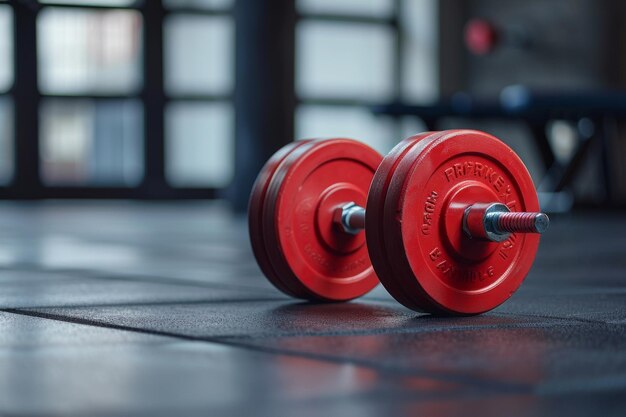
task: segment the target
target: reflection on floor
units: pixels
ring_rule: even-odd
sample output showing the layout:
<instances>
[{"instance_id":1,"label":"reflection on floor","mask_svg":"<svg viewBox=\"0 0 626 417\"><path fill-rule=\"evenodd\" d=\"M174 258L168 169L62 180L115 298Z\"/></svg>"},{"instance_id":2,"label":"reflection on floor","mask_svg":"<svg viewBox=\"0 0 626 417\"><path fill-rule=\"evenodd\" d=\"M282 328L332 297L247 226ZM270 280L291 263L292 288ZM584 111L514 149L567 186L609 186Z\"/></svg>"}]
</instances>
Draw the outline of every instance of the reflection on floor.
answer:
<instances>
[{"instance_id":1,"label":"reflection on floor","mask_svg":"<svg viewBox=\"0 0 626 417\"><path fill-rule=\"evenodd\" d=\"M0 204L0 414L83 415L123 416L218 415L304 416L311 415L508 415L624 415L626 411L626 217L613 214L592 217L583 214L554 218L552 230L544 237L536 265L520 291L509 302L489 314L468 318L434 318L404 309L379 288L361 300L346 304L312 305L284 297L263 278L250 253L244 219L232 217L222 205L202 203L174 204L90 203Z\"/></svg>"}]
</instances>

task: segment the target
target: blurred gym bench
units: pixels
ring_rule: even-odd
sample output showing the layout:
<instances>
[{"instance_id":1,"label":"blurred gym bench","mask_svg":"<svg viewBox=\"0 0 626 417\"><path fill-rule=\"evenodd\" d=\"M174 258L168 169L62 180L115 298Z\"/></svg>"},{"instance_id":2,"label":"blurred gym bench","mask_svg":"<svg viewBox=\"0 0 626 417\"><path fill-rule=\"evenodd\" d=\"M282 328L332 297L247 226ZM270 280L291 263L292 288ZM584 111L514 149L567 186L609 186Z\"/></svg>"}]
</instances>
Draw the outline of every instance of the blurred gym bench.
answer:
<instances>
[{"instance_id":1,"label":"blurred gym bench","mask_svg":"<svg viewBox=\"0 0 626 417\"><path fill-rule=\"evenodd\" d=\"M443 118L457 117L478 120L497 119L524 122L530 130L546 170L546 174L538 186L542 208L548 211L566 211L572 207L572 199L567 190L594 143L598 142L601 146L602 172L607 201L612 202L611 171L608 140L612 129L617 129L617 122L626 120L626 92L615 91L537 92L522 86L511 86L502 90L500 97L491 99L479 98L466 93L459 93L431 105L408 105L401 103L394 103L372 106L372 111L376 114L394 117L413 116L420 118L429 130L437 130L437 126ZM547 131L548 124L556 119L575 123L578 140L577 146L570 159L564 163L557 159L549 142Z\"/></svg>"}]
</instances>

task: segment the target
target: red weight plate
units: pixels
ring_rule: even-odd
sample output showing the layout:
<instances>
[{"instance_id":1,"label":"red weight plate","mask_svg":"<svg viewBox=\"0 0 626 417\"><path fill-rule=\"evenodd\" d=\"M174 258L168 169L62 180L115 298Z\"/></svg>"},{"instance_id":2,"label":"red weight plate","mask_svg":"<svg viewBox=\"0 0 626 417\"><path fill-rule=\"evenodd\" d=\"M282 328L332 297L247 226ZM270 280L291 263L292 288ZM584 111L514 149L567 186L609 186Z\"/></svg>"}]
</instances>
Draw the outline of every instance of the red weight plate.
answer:
<instances>
[{"instance_id":1,"label":"red weight plate","mask_svg":"<svg viewBox=\"0 0 626 417\"><path fill-rule=\"evenodd\" d=\"M396 300L405 305L409 304L408 298L404 294L397 281L392 279L393 275L384 243L384 204L391 176L395 167L403 155L419 142L433 134L433 132L425 132L408 138L397 144L385 157L375 173L368 195L366 213L366 237L370 258L379 278L386 289Z\"/></svg>"},{"instance_id":2,"label":"red weight plate","mask_svg":"<svg viewBox=\"0 0 626 417\"><path fill-rule=\"evenodd\" d=\"M367 193L375 171L382 159L381 155L366 145L349 139L333 139L311 143L292 152L280 166L273 177L265 200L263 234L272 264L284 283L300 292L303 298L319 301L343 301L358 297L368 292L379 282L370 262L363 232L353 235L341 231L333 221L335 210L350 201L365 207Z\"/></svg>"},{"instance_id":3,"label":"red weight plate","mask_svg":"<svg viewBox=\"0 0 626 417\"><path fill-rule=\"evenodd\" d=\"M275 232L276 227L275 216L276 215L274 203L276 201L284 179L285 172L305 154L315 146L317 142L323 141L321 139L313 140L290 153L282 162L270 181L262 210L263 219L262 222L264 245L266 252L278 279L288 290L293 297L311 300L315 299L314 295L309 290L296 279L293 279L293 275L289 269L284 267L284 257Z\"/></svg>"},{"instance_id":4,"label":"red weight plate","mask_svg":"<svg viewBox=\"0 0 626 417\"><path fill-rule=\"evenodd\" d=\"M420 147L414 147L402 158L393 175L385 204L385 212L396 212L395 216L386 216L388 248L395 275L413 299L414 308L435 313L460 314L479 314L493 309L508 299L517 289L529 271L538 248L539 236L532 234L513 234L504 242L482 242L469 239L462 231L462 219L465 208L474 203L500 202L505 204L513 211L539 211L539 205L531 178L522 161L509 147L494 137L481 132L463 130L450 131Z\"/></svg>"},{"instance_id":5,"label":"red weight plate","mask_svg":"<svg viewBox=\"0 0 626 417\"><path fill-rule=\"evenodd\" d=\"M411 155L417 155L430 144L446 134L446 132L436 132L422 140L398 158L389 175L389 181L387 187L387 192L383 206L383 235L384 245L388 253L387 260L391 270L390 274L386 276L386 281L383 285L399 287L406 298L405 306L413 310L425 312L437 311L437 306L433 305L429 296L419 287L408 285L406 279L398 279L398 276L412 276L412 271L404 267L405 249L401 239L397 239L394 233L398 215L397 202L399 197L398 190L402 183L398 181L398 171L405 171L408 164L410 168Z\"/></svg>"},{"instance_id":6,"label":"red weight plate","mask_svg":"<svg viewBox=\"0 0 626 417\"><path fill-rule=\"evenodd\" d=\"M382 203L383 206L381 219L383 235L382 233L382 240L387 256L387 260L391 272L385 276L383 285L390 287L395 285L404 296L404 305L416 311L429 312L433 310L432 304L429 300L429 297L422 291L413 287L407 286L405 280L397 279L399 265L397 257L404 254L404 248L392 233L397 219L397 210L395 205L388 202L396 199L393 180L399 167L405 159L406 155L418 153L444 134L444 132L435 132L421 140L399 157L389 173L389 177L385 199Z\"/></svg>"},{"instance_id":7,"label":"red weight plate","mask_svg":"<svg viewBox=\"0 0 626 417\"><path fill-rule=\"evenodd\" d=\"M263 242L263 238L262 221L263 215L262 211L268 187L275 172L282 161L295 149L310 141L311 140L302 140L290 143L279 150L268 160L258 175L251 192L248 208L248 219L249 233L252 249L257 262L261 270L271 283L280 290L290 296L296 296L281 282L280 278L273 269Z\"/></svg>"},{"instance_id":8,"label":"red weight plate","mask_svg":"<svg viewBox=\"0 0 626 417\"><path fill-rule=\"evenodd\" d=\"M384 243L384 226L382 221L384 214L384 203L391 171L401 156L414 146L418 142L430 133L425 133L410 137L402 141L393 148L390 153L386 155L382 163L377 170L368 194L366 224L366 236L370 258L377 274L381 282L387 291L399 302L406 305L408 302L404 293L395 280L388 279L393 273L388 261L388 257Z\"/></svg>"}]
</instances>

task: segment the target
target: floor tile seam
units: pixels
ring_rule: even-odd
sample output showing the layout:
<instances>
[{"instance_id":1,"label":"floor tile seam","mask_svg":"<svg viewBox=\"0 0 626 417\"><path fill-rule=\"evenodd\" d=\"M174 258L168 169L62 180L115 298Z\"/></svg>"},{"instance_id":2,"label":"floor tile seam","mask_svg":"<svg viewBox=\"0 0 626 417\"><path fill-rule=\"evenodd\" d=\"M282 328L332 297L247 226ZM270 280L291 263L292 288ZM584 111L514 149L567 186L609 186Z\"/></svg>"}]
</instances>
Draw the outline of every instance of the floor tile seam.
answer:
<instances>
[{"instance_id":1,"label":"floor tile seam","mask_svg":"<svg viewBox=\"0 0 626 417\"><path fill-rule=\"evenodd\" d=\"M86 269L59 269L61 270L40 268L30 269L6 269L0 268L0 271L9 272L30 272L44 275L48 273L59 275L67 274L73 277L63 278L58 281L67 281L76 282L82 279L92 281L115 281L141 283L147 283L186 286L205 288L217 288L233 290L259 291L276 293L270 288L258 286L234 284L206 281L200 281L185 279L161 277L157 277L149 275L119 276L109 273ZM45 280L41 280L33 283L45 282ZM0 279L0 286L2 284Z\"/></svg>"},{"instance_id":2,"label":"floor tile seam","mask_svg":"<svg viewBox=\"0 0 626 417\"><path fill-rule=\"evenodd\" d=\"M498 314L510 317L519 317L521 316L526 317L547 319L556 320L560 320L564 322L569 323L576 322L582 324L588 324L611 325L622 325L619 323L612 322L599 319L588 319L580 317L571 317L573 316L566 317L554 315L547 315L527 313L513 313L499 312Z\"/></svg>"},{"instance_id":3,"label":"floor tile seam","mask_svg":"<svg viewBox=\"0 0 626 417\"><path fill-rule=\"evenodd\" d=\"M423 335L432 333L449 332L492 330L536 329L558 327L564 324L559 322L553 323L534 323L522 324L490 325L472 326L470 327L458 325L443 325L424 329L418 328L396 329L386 329L382 328L351 331L322 332L314 333L301 333L297 332L287 333L275 333L244 335L225 335L219 336L220 338L239 339L243 340L250 339L293 338L337 337L349 337L393 335L410 335L408 334ZM567 323L571 326L582 326L578 323Z\"/></svg>"},{"instance_id":4,"label":"floor tile seam","mask_svg":"<svg viewBox=\"0 0 626 417\"><path fill-rule=\"evenodd\" d=\"M247 298L245 299L235 299L213 300L202 299L196 300L182 300L134 302L87 304L46 305L36 306L19 306L7 307L6 310L34 311L36 310L73 309L79 310L83 309L100 308L126 308L139 307L162 306L174 306L179 305L183 306L198 305L218 305L231 303L235 304L250 303L272 303L284 301L284 298ZM281 297L279 294L277 297Z\"/></svg>"},{"instance_id":5,"label":"floor tile seam","mask_svg":"<svg viewBox=\"0 0 626 417\"><path fill-rule=\"evenodd\" d=\"M386 366L381 366L378 362L324 354L318 354L290 349L281 349L247 343L222 337L196 337L172 332L168 332L145 329L130 326L118 325L91 320L25 310L11 309L0 309L3 312L88 326L160 336L193 342L207 343L225 346L274 355L283 355L336 364L341 365L350 364L380 372L391 372L394 377L406 376L425 378L432 378L444 382L460 384L475 387L481 386L490 391L511 391L525 393L532 392L533 387L526 384L522 384L493 379L478 379L474 377L459 377L433 372L423 371L419 373L411 372L399 372L403 368Z\"/></svg>"},{"instance_id":6,"label":"floor tile seam","mask_svg":"<svg viewBox=\"0 0 626 417\"><path fill-rule=\"evenodd\" d=\"M234 284L208 281L199 281L187 279L160 277L145 275L139 275L126 277L113 275L109 276L102 276L94 275L94 279L110 281L132 282L139 283L147 283L171 285L176 285L188 287L211 288L231 290L260 291L277 294L277 292L271 288L258 286ZM259 277L260 280L265 278Z\"/></svg>"},{"instance_id":7,"label":"floor tile seam","mask_svg":"<svg viewBox=\"0 0 626 417\"><path fill-rule=\"evenodd\" d=\"M529 315L527 317L548 319L548 322L514 323L498 324L466 325L457 324L451 325L443 323L431 327L393 328L379 328L352 330L322 331L313 333L293 332L275 332L248 334L236 334L215 336L216 340L223 338L244 340L251 339L288 338L342 337L390 335L425 334L440 332L475 332L487 330L537 329L559 327L566 325L570 327L575 327L590 323L586 321L571 320L555 317L545 317ZM44 314L62 317L75 318L64 314L47 312L43 310L88 310L96 308L125 308L159 306L184 306L208 304L212 305L234 303L266 303L282 301L284 299L244 299L242 300L220 300L208 301L204 300L155 302L65 306L46 306L12 307L3 311L12 312L17 311L36 314ZM506 313L499 313L493 317L500 315L519 317L519 315L510 315ZM591 322L595 324L610 325L603 322Z\"/></svg>"}]
</instances>

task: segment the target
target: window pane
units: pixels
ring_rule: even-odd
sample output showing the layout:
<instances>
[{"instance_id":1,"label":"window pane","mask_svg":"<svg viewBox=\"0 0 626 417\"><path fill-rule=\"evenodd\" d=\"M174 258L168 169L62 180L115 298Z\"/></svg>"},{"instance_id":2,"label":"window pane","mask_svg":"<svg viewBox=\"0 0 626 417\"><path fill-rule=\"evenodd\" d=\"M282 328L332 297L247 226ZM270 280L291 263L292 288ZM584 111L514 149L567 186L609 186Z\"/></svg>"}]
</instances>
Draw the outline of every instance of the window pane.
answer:
<instances>
[{"instance_id":1,"label":"window pane","mask_svg":"<svg viewBox=\"0 0 626 417\"><path fill-rule=\"evenodd\" d=\"M438 96L438 34L437 0L404 0L402 4L401 27L405 35L405 39L403 51L404 59L402 96L407 102L425 103L435 100Z\"/></svg>"},{"instance_id":2,"label":"window pane","mask_svg":"<svg viewBox=\"0 0 626 417\"><path fill-rule=\"evenodd\" d=\"M0 184L7 184L12 179L14 166L13 163L13 144L14 140L13 123L13 110L11 101L6 97L0 97Z\"/></svg>"},{"instance_id":3,"label":"window pane","mask_svg":"<svg viewBox=\"0 0 626 417\"><path fill-rule=\"evenodd\" d=\"M13 82L13 20L11 7L6 6L0 6L0 92L8 90L11 86Z\"/></svg>"},{"instance_id":4,"label":"window pane","mask_svg":"<svg viewBox=\"0 0 626 417\"><path fill-rule=\"evenodd\" d=\"M103 11L45 8L40 15L38 22L39 37L38 41L39 69L39 82L43 92L73 94L89 92L104 93L125 93L139 89L141 81L141 15L134 11Z\"/></svg>"},{"instance_id":5,"label":"window pane","mask_svg":"<svg viewBox=\"0 0 626 417\"><path fill-rule=\"evenodd\" d=\"M190 7L188 8L211 9L227 9L233 7L234 0L163 0L164 7L172 9Z\"/></svg>"},{"instance_id":6,"label":"window pane","mask_svg":"<svg viewBox=\"0 0 626 417\"><path fill-rule=\"evenodd\" d=\"M359 16L382 17L390 17L394 8L394 0L297 0L297 7L300 12L307 13L311 13L347 15Z\"/></svg>"},{"instance_id":7,"label":"window pane","mask_svg":"<svg viewBox=\"0 0 626 417\"><path fill-rule=\"evenodd\" d=\"M171 94L185 94L202 93L225 94L231 91L233 83L233 67L234 37L232 23L229 18L185 15L174 15L166 20L165 29L165 80L166 90Z\"/></svg>"},{"instance_id":8,"label":"window pane","mask_svg":"<svg viewBox=\"0 0 626 417\"><path fill-rule=\"evenodd\" d=\"M300 96L306 98L322 98L327 97L375 100L379 101L390 99L393 93L394 33L387 25L322 22L302 22L297 29L297 60L296 64L297 90Z\"/></svg>"},{"instance_id":9,"label":"window pane","mask_svg":"<svg viewBox=\"0 0 626 417\"><path fill-rule=\"evenodd\" d=\"M143 110L139 103L131 100L119 101L67 100L45 100L41 109L41 164L43 181L49 184L112 186L133 186L140 182L143 174Z\"/></svg>"},{"instance_id":10,"label":"window pane","mask_svg":"<svg viewBox=\"0 0 626 417\"><path fill-rule=\"evenodd\" d=\"M175 103L168 107L166 113L166 167L167 177L170 183L175 186L208 186L221 187L227 185L232 178L234 161L233 118L231 105L224 103Z\"/></svg>"},{"instance_id":11,"label":"window pane","mask_svg":"<svg viewBox=\"0 0 626 417\"><path fill-rule=\"evenodd\" d=\"M300 105L296 113L296 139L310 138L347 137L364 142L385 155L399 140L396 136L393 120L375 116L367 109L362 107L345 106Z\"/></svg>"},{"instance_id":12,"label":"window pane","mask_svg":"<svg viewBox=\"0 0 626 417\"><path fill-rule=\"evenodd\" d=\"M53 3L54 4L84 5L93 6L118 6L116 7L125 6L129 6L134 4L137 0L39 0L40 3L47 4Z\"/></svg>"}]
</instances>

